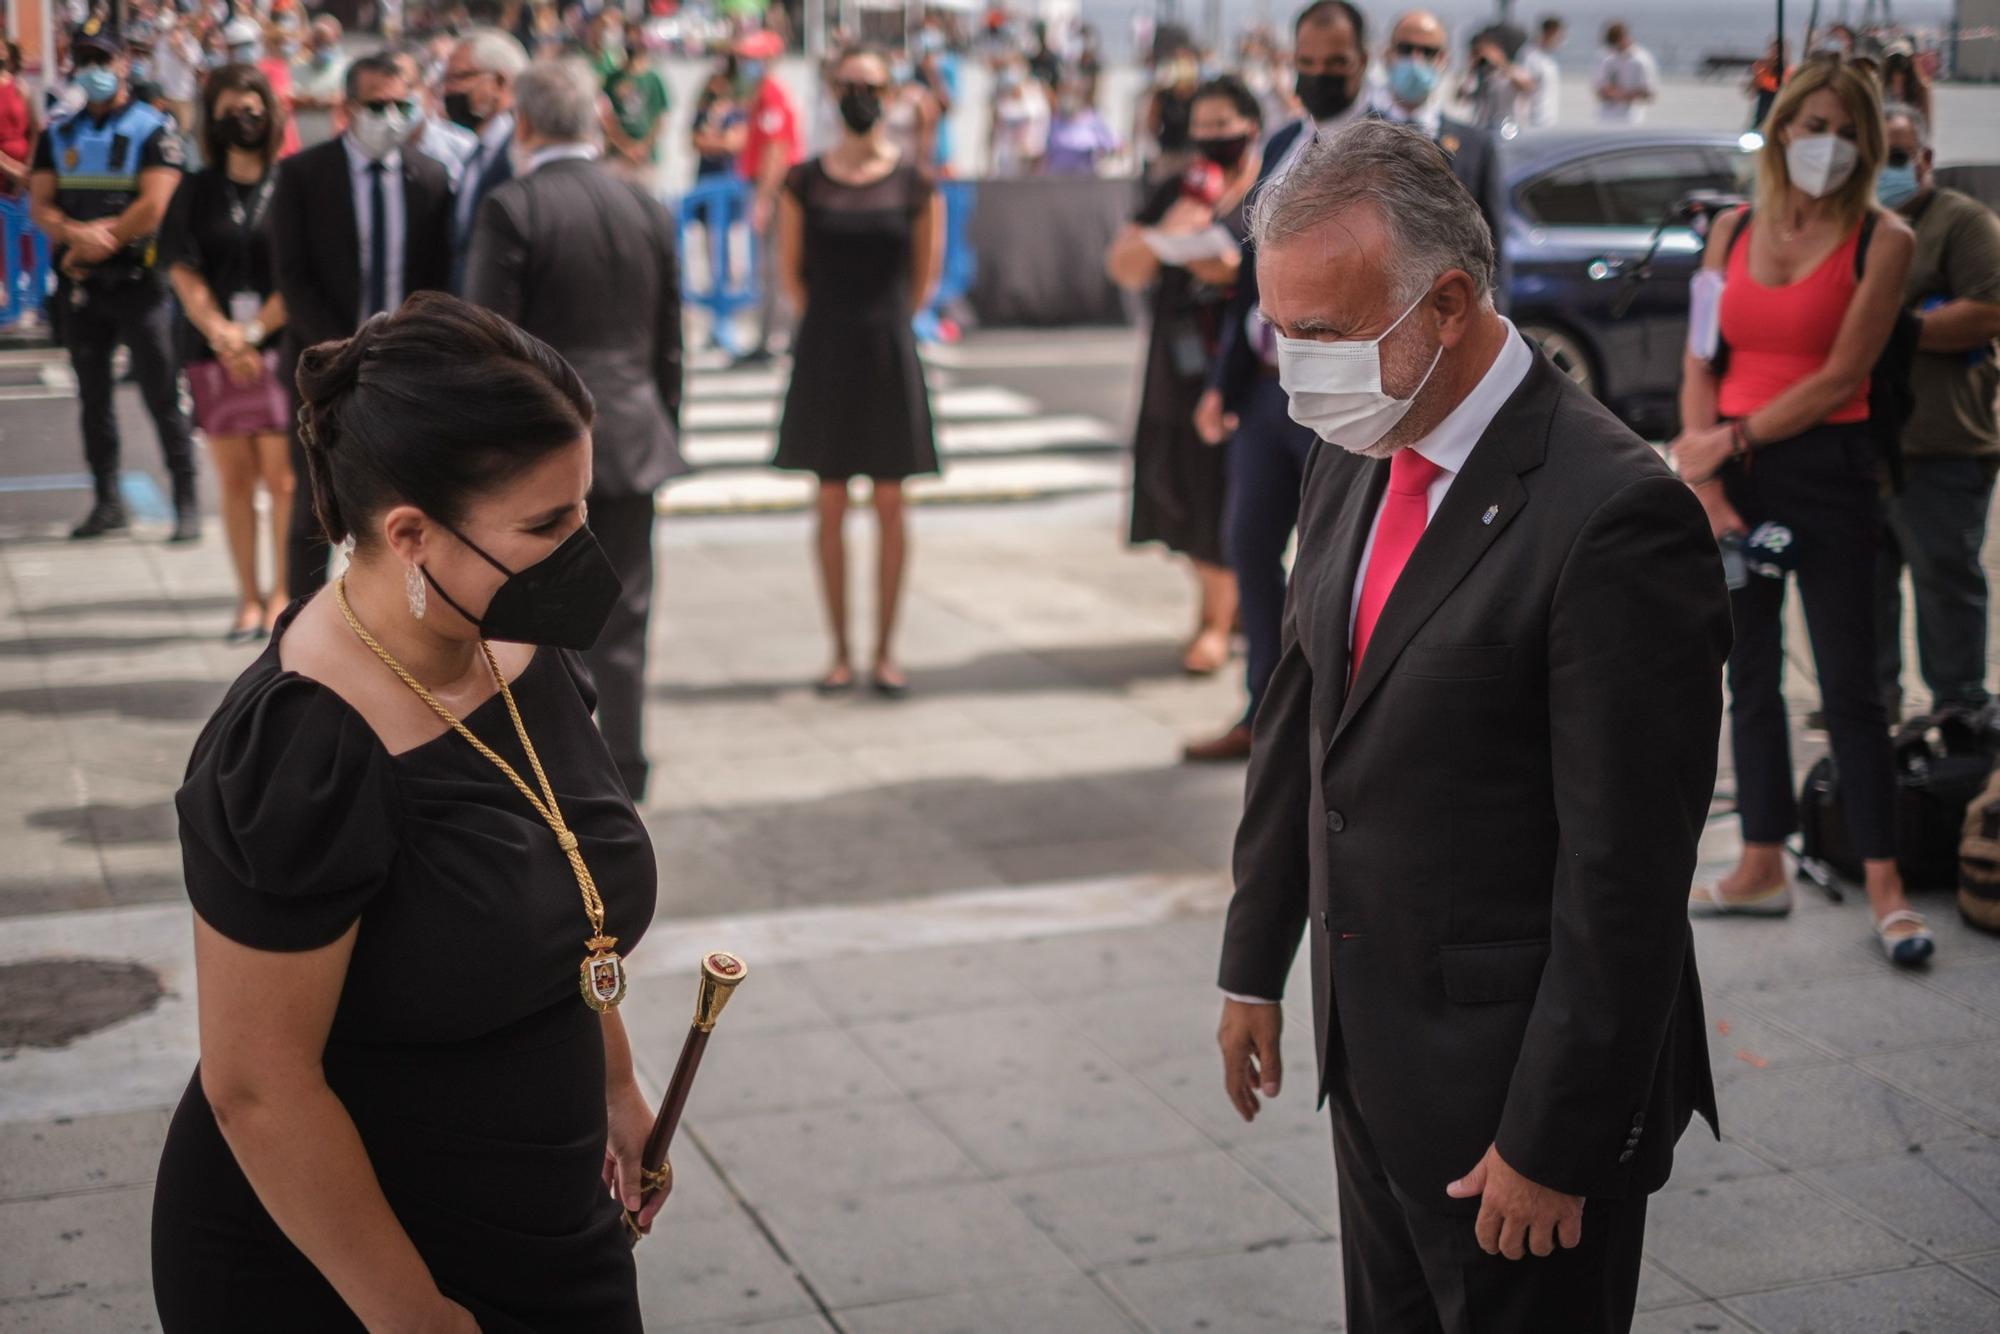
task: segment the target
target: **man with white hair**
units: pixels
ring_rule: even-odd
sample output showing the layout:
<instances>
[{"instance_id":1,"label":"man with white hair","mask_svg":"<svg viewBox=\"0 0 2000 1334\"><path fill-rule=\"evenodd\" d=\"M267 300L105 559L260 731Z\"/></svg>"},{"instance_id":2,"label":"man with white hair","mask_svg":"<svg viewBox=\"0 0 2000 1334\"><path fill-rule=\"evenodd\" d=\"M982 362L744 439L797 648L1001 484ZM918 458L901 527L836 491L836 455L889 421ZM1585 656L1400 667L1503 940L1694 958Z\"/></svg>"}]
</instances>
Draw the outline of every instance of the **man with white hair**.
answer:
<instances>
[{"instance_id":1,"label":"man with white hair","mask_svg":"<svg viewBox=\"0 0 2000 1334\"><path fill-rule=\"evenodd\" d=\"M452 291L462 292L473 223L479 205L489 192L513 177L511 147L515 131L515 82L529 62L525 50L514 37L494 27L475 27L454 46L445 66L443 108L447 119L475 134L478 141L464 162L455 203L453 238L454 252Z\"/></svg>"},{"instance_id":2,"label":"man with white hair","mask_svg":"<svg viewBox=\"0 0 2000 1334\"><path fill-rule=\"evenodd\" d=\"M1718 554L1701 509L1653 451L1545 361L1493 307L1494 246L1475 201L1422 130L1369 118L1313 142L1260 197L1253 215L1261 309L1273 328L1290 414L1319 437L1307 461L1281 657L1257 717L1220 968L1225 1089L1246 1121L1281 1087L1279 999L1302 933L1311 936L1317 1094L1331 1101L1349 1330L1527 1333L1628 1330L1634 1312L1647 1198L1668 1180L1675 1143L1697 1109L1714 1125L1715 1104L1684 897L1713 788L1730 615Z\"/></svg>"},{"instance_id":3,"label":"man with white hair","mask_svg":"<svg viewBox=\"0 0 2000 1334\"><path fill-rule=\"evenodd\" d=\"M645 189L606 173L599 164L598 83L580 59L538 59L517 80L515 143L524 174L494 189L479 208L472 235L465 294L550 344L570 362L591 392L596 408L588 521L623 583L619 600L586 661L597 686L597 721L631 797L642 800L649 771L642 743L645 655L653 578L654 491L686 468L676 447L682 384L681 312L674 219Z\"/></svg>"}]
</instances>

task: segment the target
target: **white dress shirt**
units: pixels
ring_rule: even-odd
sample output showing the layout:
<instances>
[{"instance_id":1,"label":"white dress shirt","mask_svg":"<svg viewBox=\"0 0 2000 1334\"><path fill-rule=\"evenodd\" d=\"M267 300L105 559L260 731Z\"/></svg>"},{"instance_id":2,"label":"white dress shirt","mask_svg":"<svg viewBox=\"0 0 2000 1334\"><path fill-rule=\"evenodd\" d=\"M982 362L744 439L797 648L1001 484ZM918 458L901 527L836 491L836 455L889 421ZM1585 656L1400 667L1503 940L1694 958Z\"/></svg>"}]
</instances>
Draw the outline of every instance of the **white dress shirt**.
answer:
<instances>
[{"instance_id":1,"label":"white dress shirt","mask_svg":"<svg viewBox=\"0 0 2000 1334\"><path fill-rule=\"evenodd\" d=\"M462 180L466 161L478 147L478 137L463 127L437 116L425 115L415 145L418 151L438 161L445 167L451 189L456 193Z\"/></svg>"},{"instance_id":2,"label":"white dress shirt","mask_svg":"<svg viewBox=\"0 0 2000 1334\"><path fill-rule=\"evenodd\" d=\"M1415 109L1403 106L1385 87L1377 90L1373 100L1373 111L1382 118L1395 123L1412 125L1434 141L1440 137L1442 117L1441 98L1435 94Z\"/></svg>"},{"instance_id":3,"label":"white dress shirt","mask_svg":"<svg viewBox=\"0 0 2000 1334\"><path fill-rule=\"evenodd\" d=\"M1498 355L1472 391L1424 439L1409 447L1441 470L1428 487L1426 522L1435 516L1451 486L1501 407L1525 378L1533 363L1533 354L1506 317L1500 317L1508 335ZM1351 648L1355 616L1379 527L1379 506L1362 551L1351 594L1348 633ZM1276 1004L1276 1000L1224 991L1226 998L1250 1004Z\"/></svg>"},{"instance_id":4,"label":"white dress shirt","mask_svg":"<svg viewBox=\"0 0 2000 1334\"><path fill-rule=\"evenodd\" d=\"M600 149L594 144L578 142L554 144L537 149L530 157L526 166L526 173L531 174L549 163L562 160L596 160L600 155Z\"/></svg>"},{"instance_id":5,"label":"white dress shirt","mask_svg":"<svg viewBox=\"0 0 2000 1334\"><path fill-rule=\"evenodd\" d=\"M1552 53L1537 44L1529 46L1521 55L1519 63L1535 80L1533 90L1521 95L1517 118L1529 127L1553 126L1557 119L1560 94L1560 70Z\"/></svg>"},{"instance_id":6,"label":"white dress shirt","mask_svg":"<svg viewBox=\"0 0 2000 1334\"><path fill-rule=\"evenodd\" d=\"M469 236L473 214L481 196L480 181L507 148L515 127L515 118L511 110L492 117L478 131L476 146L464 163L462 180L455 203L458 236Z\"/></svg>"},{"instance_id":7,"label":"white dress shirt","mask_svg":"<svg viewBox=\"0 0 2000 1334\"><path fill-rule=\"evenodd\" d=\"M386 245L387 267L385 290L388 311L394 311L401 305L404 294L406 212L401 150L394 150L382 160L382 178L387 228ZM359 254L360 287L357 304L365 317L372 276L370 265L372 242L371 198L373 161L356 145L351 136L343 135L342 141L348 159Z\"/></svg>"}]
</instances>

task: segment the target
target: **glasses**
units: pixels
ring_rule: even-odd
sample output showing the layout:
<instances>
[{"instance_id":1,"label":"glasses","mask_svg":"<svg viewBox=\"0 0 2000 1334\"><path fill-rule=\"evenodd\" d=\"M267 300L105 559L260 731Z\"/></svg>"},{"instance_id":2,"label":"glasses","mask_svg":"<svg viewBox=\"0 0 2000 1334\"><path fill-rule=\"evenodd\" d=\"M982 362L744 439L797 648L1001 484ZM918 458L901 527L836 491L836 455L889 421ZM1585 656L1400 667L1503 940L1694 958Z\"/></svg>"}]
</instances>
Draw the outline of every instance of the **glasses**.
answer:
<instances>
[{"instance_id":1,"label":"glasses","mask_svg":"<svg viewBox=\"0 0 2000 1334\"><path fill-rule=\"evenodd\" d=\"M1885 165L1896 168L1901 168L1909 166L1913 160L1913 155L1905 150L1892 148L1888 151Z\"/></svg>"},{"instance_id":2,"label":"glasses","mask_svg":"<svg viewBox=\"0 0 2000 1334\"><path fill-rule=\"evenodd\" d=\"M382 98L365 101L360 104L363 110L380 115L386 115L392 112L400 112L406 117L413 117L417 107L412 99L394 99Z\"/></svg>"},{"instance_id":3,"label":"glasses","mask_svg":"<svg viewBox=\"0 0 2000 1334\"><path fill-rule=\"evenodd\" d=\"M1439 46L1406 41L1394 43L1392 49L1397 58L1420 58L1434 63L1443 56L1443 48Z\"/></svg>"}]
</instances>

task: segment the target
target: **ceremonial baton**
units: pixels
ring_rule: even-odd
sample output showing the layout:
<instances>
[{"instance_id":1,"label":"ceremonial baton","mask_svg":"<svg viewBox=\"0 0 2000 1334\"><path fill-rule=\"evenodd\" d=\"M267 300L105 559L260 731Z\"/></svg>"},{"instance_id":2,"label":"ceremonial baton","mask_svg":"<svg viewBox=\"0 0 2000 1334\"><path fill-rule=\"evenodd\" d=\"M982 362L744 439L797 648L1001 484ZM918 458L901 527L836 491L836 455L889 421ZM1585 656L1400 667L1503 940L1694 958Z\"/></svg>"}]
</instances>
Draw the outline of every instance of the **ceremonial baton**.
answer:
<instances>
[{"instance_id":1,"label":"ceremonial baton","mask_svg":"<svg viewBox=\"0 0 2000 1334\"><path fill-rule=\"evenodd\" d=\"M746 967L739 957L717 950L702 958L696 1005L691 1024L661 1106L643 1150L641 1162L641 1213L647 1200L667 1187L670 1180L669 1150L710 1034L732 993L746 975ZM638 1229L635 1211L625 1211L624 1220L633 1247L645 1234Z\"/></svg>"}]
</instances>

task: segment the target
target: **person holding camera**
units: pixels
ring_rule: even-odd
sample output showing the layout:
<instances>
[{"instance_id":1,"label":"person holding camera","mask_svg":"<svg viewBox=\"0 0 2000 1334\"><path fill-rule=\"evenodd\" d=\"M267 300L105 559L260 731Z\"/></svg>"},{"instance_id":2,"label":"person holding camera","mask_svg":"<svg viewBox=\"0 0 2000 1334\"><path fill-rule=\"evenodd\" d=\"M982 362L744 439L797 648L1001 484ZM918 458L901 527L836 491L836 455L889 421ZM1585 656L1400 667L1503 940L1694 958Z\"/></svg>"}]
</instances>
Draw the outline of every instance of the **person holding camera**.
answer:
<instances>
[{"instance_id":1,"label":"person holding camera","mask_svg":"<svg viewBox=\"0 0 2000 1334\"><path fill-rule=\"evenodd\" d=\"M168 287L155 263L156 235L181 178L185 153L172 118L129 95L125 46L118 32L94 17L71 37L75 86L83 99L82 108L55 121L37 144L29 175L32 221L52 242L59 282L50 308L76 375L84 448L94 487L93 507L69 536L86 540L128 527L129 519L119 490L120 444L114 399L113 354L121 342L131 354L132 371L155 427L172 484L175 520L170 541L191 543L200 535L191 429L179 402Z\"/></svg>"},{"instance_id":2,"label":"person holding camera","mask_svg":"<svg viewBox=\"0 0 2000 1334\"><path fill-rule=\"evenodd\" d=\"M1877 671L1874 583L1880 534L1882 459L1870 379L1897 317L1913 252L1912 230L1876 200L1876 176L1887 155L1882 104L1874 78L1842 62L1809 62L1796 72L1772 105L1759 160L1755 207L1719 217L1709 237L1703 274L1720 275L1719 336L1727 357L1687 353L1681 397L1683 432L1669 448L1681 475L1696 490L1718 539L1749 536L1754 566L1731 579L1736 640L1729 661L1732 735L1744 853L1736 868L1717 882L1694 887L1689 910L1696 915L1784 916L1793 906L1782 845L1799 827L1782 679L1785 564L1798 580L1850 836L1865 867L1865 884L1879 942L1893 963L1910 967L1928 960L1935 946L1924 919L1910 909L1898 869L1892 760Z\"/></svg>"}]
</instances>

